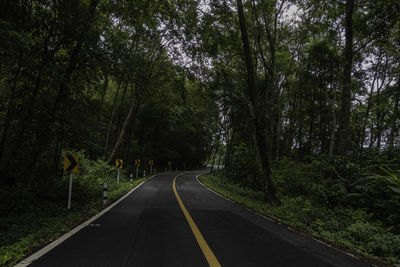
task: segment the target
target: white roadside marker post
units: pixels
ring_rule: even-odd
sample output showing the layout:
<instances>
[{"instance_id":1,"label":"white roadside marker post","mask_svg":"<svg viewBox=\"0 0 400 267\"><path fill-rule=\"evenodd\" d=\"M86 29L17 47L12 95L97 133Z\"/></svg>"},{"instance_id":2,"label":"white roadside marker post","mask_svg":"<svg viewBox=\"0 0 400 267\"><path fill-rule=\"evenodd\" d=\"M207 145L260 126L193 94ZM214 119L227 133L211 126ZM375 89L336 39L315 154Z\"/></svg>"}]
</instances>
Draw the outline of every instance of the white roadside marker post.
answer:
<instances>
[{"instance_id":1,"label":"white roadside marker post","mask_svg":"<svg viewBox=\"0 0 400 267\"><path fill-rule=\"evenodd\" d=\"M131 172L130 177L130 182L132 186L133 180L133 174Z\"/></svg>"},{"instance_id":2,"label":"white roadside marker post","mask_svg":"<svg viewBox=\"0 0 400 267\"><path fill-rule=\"evenodd\" d=\"M146 175L146 171L144 169L143 176L144 178Z\"/></svg>"},{"instance_id":3,"label":"white roadside marker post","mask_svg":"<svg viewBox=\"0 0 400 267\"><path fill-rule=\"evenodd\" d=\"M71 205L72 188L72 172L70 173L69 188L68 200L68 204L67 208L70 209Z\"/></svg>"},{"instance_id":4,"label":"white roadside marker post","mask_svg":"<svg viewBox=\"0 0 400 267\"><path fill-rule=\"evenodd\" d=\"M103 192L103 204L104 206L107 202L107 195L108 191L107 187L107 183L104 183Z\"/></svg>"}]
</instances>

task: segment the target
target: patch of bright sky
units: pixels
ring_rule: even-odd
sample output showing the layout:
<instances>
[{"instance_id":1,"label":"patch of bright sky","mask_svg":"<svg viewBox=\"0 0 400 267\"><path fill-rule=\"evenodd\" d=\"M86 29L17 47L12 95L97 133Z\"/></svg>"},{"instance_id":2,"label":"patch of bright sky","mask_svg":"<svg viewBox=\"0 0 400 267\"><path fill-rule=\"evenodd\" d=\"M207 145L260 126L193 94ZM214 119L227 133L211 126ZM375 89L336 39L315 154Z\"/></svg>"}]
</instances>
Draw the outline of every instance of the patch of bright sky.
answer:
<instances>
[{"instance_id":1,"label":"patch of bright sky","mask_svg":"<svg viewBox=\"0 0 400 267\"><path fill-rule=\"evenodd\" d=\"M284 9L283 16L282 20L286 22L293 21L300 21L300 14L301 10L299 9L297 5L293 4L288 4L286 8Z\"/></svg>"}]
</instances>

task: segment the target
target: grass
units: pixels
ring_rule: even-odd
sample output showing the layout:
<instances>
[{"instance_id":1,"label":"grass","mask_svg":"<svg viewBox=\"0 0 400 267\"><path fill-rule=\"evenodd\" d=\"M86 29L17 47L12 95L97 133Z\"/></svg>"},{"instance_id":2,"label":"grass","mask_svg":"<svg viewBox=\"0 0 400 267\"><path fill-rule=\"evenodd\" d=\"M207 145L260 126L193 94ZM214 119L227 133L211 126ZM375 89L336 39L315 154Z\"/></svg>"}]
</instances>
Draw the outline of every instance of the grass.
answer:
<instances>
[{"instance_id":1,"label":"grass","mask_svg":"<svg viewBox=\"0 0 400 267\"><path fill-rule=\"evenodd\" d=\"M328 208L327 206L317 205L302 197L284 197L281 201L281 205L273 207L264 202L262 192L256 192L249 189L245 189L238 185L225 182L224 185L220 183L221 179L220 174L216 175L211 175L207 174L199 177L202 183L219 193L241 205L289 226L294 229L307 235L315 237L341 249L357 255L369 262L377 265L388 266L386 265L400 266L400 236L392 233L378 221L371 218L371 215L364 210L345 207ZM229 181L225 177L224 181Z\"/></svg>"},{"instance_id":2,"label":"grass","mask_svg":"<svg viewBox=\"0 0 400 267\"><path fill-rule=\"evenodd\" d=\"M49 199L38 199L25 201L16 197L16 201L19 201L8 216L2 216L0 220L0 229L2 229L0 236L1 245L0 248L0 266L12 266L20 261L28 255L34 252L49 243L53 241L99 212L106 207L102 205L103 200L102 185L98 183L96 190L98 197L94 198L90 197L88 201L83 201L80 199L74 200L74 191L71 211L66 209L66 199L62 199L62 202L53 201ZM111 183L108 189L108 201L107 206L114 202L140 183L147 180L147 178L142 178L133 181L132 185L127 181L116 184ZM25 196L26 200L26 192L20 194Z\"/></svg>"}]
</instances>

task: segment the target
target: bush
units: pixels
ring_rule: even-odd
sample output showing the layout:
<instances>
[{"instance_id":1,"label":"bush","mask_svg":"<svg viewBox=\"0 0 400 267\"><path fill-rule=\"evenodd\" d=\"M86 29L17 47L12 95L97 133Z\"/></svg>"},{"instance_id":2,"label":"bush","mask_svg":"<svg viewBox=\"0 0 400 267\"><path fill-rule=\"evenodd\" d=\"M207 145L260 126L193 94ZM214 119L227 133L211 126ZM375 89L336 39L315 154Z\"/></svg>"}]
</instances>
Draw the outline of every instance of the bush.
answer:
<instances>
[{"instance_id":1,"label":"bush","mask_svg":"<svg viewBox=\"0 0 400 267\"><path fill-rule=\"evenodd\" d=\"M254 189L261 188L261 170L260 165L256 151L257 150L253 148L244 143L240 143L240 144L233 147L233 151L231 157L231 167L229 171L228 176L234 183L240 183L242 186L247 187L249 186Z\"/></svg>"}]
</instances>

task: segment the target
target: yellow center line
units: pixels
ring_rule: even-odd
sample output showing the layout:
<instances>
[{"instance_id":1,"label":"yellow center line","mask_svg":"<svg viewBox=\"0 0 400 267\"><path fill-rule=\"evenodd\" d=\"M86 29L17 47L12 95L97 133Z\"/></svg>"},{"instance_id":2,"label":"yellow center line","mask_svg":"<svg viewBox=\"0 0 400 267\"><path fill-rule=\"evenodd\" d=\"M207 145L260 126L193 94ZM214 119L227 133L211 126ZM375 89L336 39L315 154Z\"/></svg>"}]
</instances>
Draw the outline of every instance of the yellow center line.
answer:
<instances>
[{"instance_id":1,"label":"yellow center line","mask_svg":"<svg viewBox=\"0 0 400 267\"><path fill-rule=\"evenodd\" d=\"M196 239L206 259L209 264L209 266L215 267L219 267L221 266L217 259L213 253L202 235L200 231L193 220L188 211L185 207L176 189L175 183L178 176L179 176L183 174L178 174L180 175L175 176L173 182L173 189L178 202L187 220Z\"/></svg>"}]
</instances>

